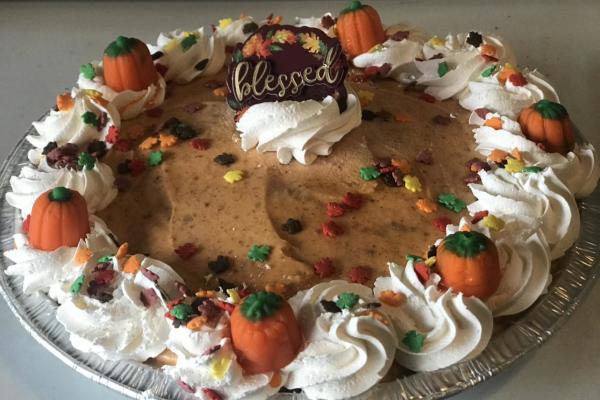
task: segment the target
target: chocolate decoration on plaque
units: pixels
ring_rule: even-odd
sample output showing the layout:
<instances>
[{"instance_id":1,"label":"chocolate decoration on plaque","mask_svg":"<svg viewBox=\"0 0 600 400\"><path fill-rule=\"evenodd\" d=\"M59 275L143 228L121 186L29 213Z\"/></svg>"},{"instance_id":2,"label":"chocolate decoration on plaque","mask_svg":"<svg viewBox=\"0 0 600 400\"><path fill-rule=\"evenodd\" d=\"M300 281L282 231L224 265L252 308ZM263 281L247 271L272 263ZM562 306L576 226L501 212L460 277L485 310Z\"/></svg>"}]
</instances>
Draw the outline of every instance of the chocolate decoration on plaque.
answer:
<instances>
[{"instance_id":1,"label":"chocolate decoration on plaque","mask_svg":"<svg viewBox=\"0 0 600 400\"><path fill-rule=\"evenodd\" d=\"M227 86L229 90L228 103L232 109L239 110L257 103L291 100L302 101L310 99L320 101L330 95L337 100L341 113L346 109L347 92L344 83L348 68L348 64L338 40L327 36L321 29L283 25L263 25L243 43L239 43L234 49L228 69Z\"/></svg>"}]
</instances>

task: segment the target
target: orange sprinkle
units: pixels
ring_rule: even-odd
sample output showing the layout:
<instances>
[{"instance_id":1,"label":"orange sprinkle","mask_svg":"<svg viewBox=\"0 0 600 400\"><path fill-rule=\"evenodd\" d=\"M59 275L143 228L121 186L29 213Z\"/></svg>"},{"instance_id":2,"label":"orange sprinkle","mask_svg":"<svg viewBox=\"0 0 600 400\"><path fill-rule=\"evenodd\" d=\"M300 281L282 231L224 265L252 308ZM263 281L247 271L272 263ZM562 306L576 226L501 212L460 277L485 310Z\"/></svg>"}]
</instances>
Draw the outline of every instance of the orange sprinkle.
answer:
<instances>
[{"instance_id":1,"label":"orange sprinkle","mask_svg":"<svg viewBox=\"0 0 600 400\"><path fill-rule=\"evenodd\" d=\"M146 138L146 139L140 143L139 148L141 150L148 150L150 149L159 142L159 139L157 137L153 136Z\"/></svg>"},{"instance_id":2,"label":"orange sprinkle","mask_svg":"<svg viewBox=\"0 0 600 400\"><path fill-rule=\"evenodd\" d=\"M127 254L129 249L128 244L126 241L125 243L121 244L118 249L115 256L117 259L124 258Z\"/></svg>"},{"instance_id":3,"label":"orange sprinkle","mask_svg":"<svg viewBox=\"0 0 600 400\"><path fill-rule=\"evenodd\" d=\"M161 148L166 148L171 147L176 144L178 140L176 136L168 133L160 133L159 135L159 139Z\"/></svg>"},{"instance_id":4,"label":"orange sprinkle","mask_svg":"<svg viewBox=\"0 0 600 400\"><path fill-rule=\"evenodd\" d=\"M128 258L123 267L123 272L128 273L133 273L131 274L137 273L141 266L141 263L137 256L133 255Z\"/></svg>"},{"instance_id":5,"label":"orange sprinkle","mask_svg":"<svg viewBox=\"0 0 600 400\"><path fill-rule=\"evenodd\" d=\"M405 159L395 160L397 159L392 159L391 162L392 165L397 168L404 174L410 174L411 172L411 166L409 162Z\"/></svg>"},{"instance_id":6,"label":"orange sprinkle","mask_svg":"<svg viewBox=\"0 0 600 400\"><path fill-rule=\"evenodd\" d=\"M282 379L280 371L275 371L273 374L273 375L270 382L270 386L274 388L279 388L282 384Z\"/></svg>"},{"instance_id":7,"label":"orange sprinkle","mask_svg":"<svg viewBox=\"0 0 600 400\"><path fill-rule=\"evenodd\" d=\"M508 153L502 150L498 149L494 149L488 156L487 159L490 161L497 162L495 163L500 163L504 160L505 160L508 155Z\"/></svg>"},{"instance_id":8,"label":"orange sprinkle","mask_svg":"<svg viewBox=\"0 0 600 400\"><path fill-rule=\"evenodd\" d=\"M213 290L202 290L195 293L196 298L197 297L203 297L212 298L216 297L216 292Z\"/></svg>"},{"instance_id":9,"label":"orange sprinkle","mask_svg":"<svg viewBox=\"0 0 600 400\"><path fill-rule=\"evenodd\" d=\"M287 287L284 283L278 282L276 283L268 283L265 287L265 291L270 292L277 294L281 296L284 296L287 291Z\"/></svg>"},{"instance_id":10,"label":"orange sprinkle","mask_svg":"<svg viewBox=\"0 0 600 400\"><path fill-rule=\"evenodd\" d=\"M413 120L411 116L407 114L403 113L399 113L394 116L396 122L402 123L406 123L414 121Z\"/></svg>"},{"instance_id":11,"label":"orange sprinkle","mask_svg":"<svg viewBox=\"0 0 600 400\"><path fill-rule=\"evenodd\" d=\"M492 45L488 44L484 44L480 46L480 51L482 55L490 56L491 57L495 57L496 53L496 47Z\"/></svg>"},{"instance_id":12,"label":"orange sprinkle","mask_svg":"<svg viewBox=\"0 0 600 400\"><path fill-rule=\"evenodd\" d=\"M506 63L497 76L498 81L502 83L503 85L507 81L510 76L518 72L511 64L507 63Z\"/></svg>"},{"instance_id":13,"label":"orange sprinkle","mask_svg":"<svg viewBox=\"0 0 600 400\"><path fill-rule=\"evenodd\" d=\"M418 200L417 199L416 205L418 210L426 214L430 214L436 211L437 209L437 204L432 201L432 200L426 198L422 198Z\"/></svg>"},{"instance_id":14,"label":"orange sprinkle","mask_svg":"<svg viewBox=\"0 0 600 400\"><path fill-rule=\"evenodd\" d=\"M511 155L516 159L520 161L523 161L523 157L522 154L518 148L515 148L511 151Z\"/></svg>"},{"instance_id":15,"label":"orange sprinkle","mask_svg":"<svg viewBox=\"0 0 600 400\"><path fill-rule=\"evenodd\" d=\"M74 105L74 103L73 99L69 93L65 92L66 93L59 94L56 98L56 105L59 111L68 111L72 109Z\"/></svg>"},{"instance_id":16,"label":"orange sprinkle","mask_svg":"<svg viewBox=\"0 0 600 400\"><path fill-rule=\"evenodd\" d=\"M471 230L471 226L468 224L466 224L464 225L460 228L461 233L462 232L470 232Z\"/></svg>"},{"instance_id":17,"label":"orange sprinkle","mask_svg":"<svg viewBox=\"0 0 600 400\"><path fill-rule=\"evenodd\" d=\"M192 331L198 331L206 324L208 320L206 316L197 316L189 321L186 325L186 327Z\"/></svg>"},{"instance_id":18,"label":"orange sprinkle","mask_svg":"<svg viewBox=\"0 0 600 400\"><path fill-rule=\"evenodd\" d=\"M484 122L484 125L492 128L496 130L502 129L503 124L501 119L497 117L492 117Z\"/></svg>"},{"instance_id":19,"label":"orange sprinkle","mask_svg":"<svg viewBox=\"0 0 600 400\"><path fill-rule=\"evenodd\" d=\"M388 321L386 317L381 313L378 311L362 311L355 314L358 316L367 316L372 318L384 324L384 325L388 325Z\"/></svg>"},{"instance_id":20,"label":"orange sprinkle","mask_svg":"<svg viewBox=\"0 0 600 400\"><path fill-rule=\"evenodd\" d=\"M83 248L78 248L75 255L75 262L77 265L81 265L85 263L91 259L93 255L93 252L89 249L85 247L81 247Z\"/></svg>"},{"instance_id":21,"label":"orange sprinkle","mask_svg":"<svg viewBox=\"0 0 600 400\"><path fill-rule=\"evenodd\" d=\"M217 88L212 91L213 95L220 97L224 97L228 95L228 90L226 86L222 86Z\"/></svg>"},{"instance_id":22,"label":"orange sprinkle","mask_svg":"<svg viewBox=\"0 0 600 400\"><path fill-rule=\"evenodd\" d=\"M390 290L385 290L380 293L379 298L378 298L380 302L388 305L394 307L398 307L402 305L406 301L406 297L404 294Z\"/></svg>"},{"instance_id":23,"label":"orange sprinkle","mask_svg":"<svg viewBox=\"0 0 600 400\"><path fill-rule=\"evenodd\" d=\"M127 129L125 133L128 138L134 140L138 139L144 135L145 129L143 125L140 124L136 124L131 126Z\"/></svg>"}]
</instances>

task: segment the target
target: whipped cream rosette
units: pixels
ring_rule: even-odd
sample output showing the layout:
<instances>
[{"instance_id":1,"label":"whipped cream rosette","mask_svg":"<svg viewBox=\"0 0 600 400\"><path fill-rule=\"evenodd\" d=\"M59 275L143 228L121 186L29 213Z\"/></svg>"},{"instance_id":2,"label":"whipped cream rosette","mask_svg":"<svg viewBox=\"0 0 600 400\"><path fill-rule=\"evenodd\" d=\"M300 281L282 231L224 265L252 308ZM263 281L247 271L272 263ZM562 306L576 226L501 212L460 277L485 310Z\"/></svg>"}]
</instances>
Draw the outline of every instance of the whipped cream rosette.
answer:
<instances>
[{"instance_id":1,"label":"whipped cream rosette","mask_svg":"<svg viewBox=\"0 0 600 400\"><path fill-rule=\"evenodd\" d=\"M165 69L164 78L167 82L172 81L182 84L189 82L200 75L213 75L220 71L225 62L225 40L222 36L214 35L206 35L202 27L192 31L177 30L159 34L156 45L148 45L150 51L154 54L155 64Z\"/></svg>"},{"instance_id":2,"label":"whipped cream rosette","mask_svg":"<svg viewBox=\"0 0 600 400\"><path fill-rule=\"evenodd\" d=\"M502 70L498 65L498 72L491 76L486 77L480 76L468 83L467 89L458 96L459 103L464 109L473 110L484 108L514 118L525 108L543 99L559 102L559 98L552 86L543 75L536 70L530 71L526 68L521 72L516 72L520 78L512 80L507 78L504 82L500 77Z\"/></svg>"},{"instance_id":3,"label":"whipped cream rosette","mask_svg":"<svg viewBox=\"0 0 600 400\"><path fill-rule=\"evenodd\" d=\"M54 300L61 302L70 295L70 287L72 283L79 275L85 264L78 255L89 250L91 257L100 257L112 254L116 251L116 246L110 232L104 222L95 216L90 217L91 232L83 239L79 243L78 247L61 247L53 251L43 251L31 247L27 235L23 233L14 234L14 249L6 251L4 255L14 264L7 267L6 274L12 276L21 276L23 280L23 291L28 294L39 292L46 293Z\"/></svg>"},{"instance_id":4,"label":"whipped cream rosette","mask_svg":"<svg viewBox=\"0 0 600 400\"><path fill-rule=\"evenodd\" d=\"M93 90L82 90L73 88L67 109L50 110L50 114L41 121L32 122L37 134L27 136L27 141L38 149L42 149L50 142L56 142L58 146L71 143L83 148L94 141L105 141L110 129L120 127L120 115L115 107L102 97L100 92ZM112 145L107 143L108 148Z\"/></svg>"},{"instance_id":5,"label":"whipped cream rosette","mask_svg":"<svg viewBox=\"0 0 600 400\"><path fill-rule=\"evenodd\" d=\"M419 72L415 65L415 60L419 58L423 57L422 50L423 45L427 39L425 34L422 29L403 24L397 24L386 29L389 39L383 43L375 46L366 53L361 54L352 59L353 65L359 68L378 67L382 67L387 64L390 68L385 75L402 83L407 84L415 80Z\"/></svg>"},{"instance_id":6,"label":"whipped cream rosette","mask_svg":"<svg viewBox=\"0 0 600 400\"><path fill-rule=\"evenodd\" d=\"M163 352L170 330L169 322L163 317L167 309L164 302L179 294L175 283L184 281L169 266L161 262L141 255L114 257L100 259L91 259L82 272L82 286L68 298L64 300L57 310L57 318L70 335L70 341L75 348L83 352L91 352L109 360L130 360L142 362ZM127 270L127 259L135 257L140 268L135 272ZM151 290L155 295L149 295L144 290Z\"/></svg>"},{"instance_id":7,"label":"whipped cream rosette","mask_svg":"<svg viewBox=\"0 0 600 400\"><path fill-rule=\"evenodd\" d=\"M427 86L425 92L440 100L448 99L461 93L471 81L475 80L488 68L498 62L514 63L514 57L511 49L498 38L492 36L482 35L476 32L472 32L468 34L448 35L445 40L435 37L424 44L423 49L425 60L416 62L416 66L422 75L417 79L418 83Z\"/></svg>"},{"instance_id":8,"label":"whipped cream rosette","mask_svg":"<svg viewBox=\"0 0 600 400\"><path fill-rule=\"evenodd\" d=\"M371 289L365 286L344 281L332 281L319 284L308 290L297 293L290 302L304 331L306 345L294 361L283 370L289 374L286 386L291 389L301 388L310 399L341 399L361 394L376 384L387 372L392 364L396 343L396 337L390 319L379 310L369 308L369 303L375 303ZM333 307L334 312L328 307Z\"/></svg>"},{"instance_id":9,"label":"whipped cream rosette","mask_svg":"<svg viewBox=\"0 0 600 400\"><path fill-rule=\"evenodd\" d=\"M255 147L259 152L273 151L277 153L277 157L280 163L287 164L295 159L302 164L307 165L315 161L318 156L326 156L331 153L333 145L361 123L361 107L356 95L350 90L347 101L347 108L344 112L340 112L339 105L333 97L328 96L320 102L315 100L271 102L256 104L247 109L237 123L236 128L240 132L242 149L246 151Z\"/></svg>"},{"instance_id":10,"label":"whipped cream rosette","mask_svg":"<svg viewBox=\"0 0 600 400\"><path fill-rule=\"evenodd\" d=\"M482 118L476 113L472 113L469 123L480 126L473 130L477 145L476 150L487 157L495 148L509 153L515 148L519 150L526 164L543 168L551 168L557 176L578 199L588 196L595 188L600 174L600 168L594 147L588 143L576 144L574 150L565 156L559 153L552 153L544 151L535 143L526 138L522 133L519 124L515 121L503 115L489 112ZM491 119L500 119L502 126L499 130L484 124Z\"/></svg>"},{"instance_id":11,"label":"whipped cream rosette","mask_svg":"<svg viewBox=\"0 0 600 400\"><path fill-rule=\"evenodd\" d=\"M160 106L164 101L166 90L166 83L164 78L159 75L158 80L154 83L150 84L146 89L136 91L132 90L116 91L106 85L103 76L103 70L102 63L93 60L90 64L94 76L90 78L82 72L79 75L77 83L78 87L82 89L91 89L100 92L103 98L107 99L111 105L115 107L118 111L122 120L127 120L135 117L146 111Z\"/></svg>"},{"instance_id":12,"label":"whipped cream rosette","mask_svg":"<svg viewBox=\"0 0 600 400\"><path fill-rule=\"evenodd\" d=\"M384 309L392 320L399 338L403 338L398 344L396 359L398 363L414 371L430 371L445 367L461 361L467 360L481 353L491 338L493 324L492 313L482 301L474 297L465 297L460 293L455 293L450 289L443 291L438 288L439 276L432 274L430 280L423 285L414 268L413 262L409 261L405 267L389 262L390 277L380 277L375 282L375 295L379 297L385 292L389 291L403 296L405 300L397 306L383 305Z\"/></svg>"},{"instance_id":13,"label":"whipped cream rosette","mask_svg":"<svg viewBox=\"0 0 600 400\"><path fill-rule=\"evenodd\" d=\"M579 233L580 223L580 217L576 202L570 190L564 185L551 168L547 168L540 172L534 173L520 172L512 174L503 169L496 169L492 171L480 171L481 184L469 184L470 190L478 200L467 206L471 214L481 211L486 211L501 218L513 218L534 229L539 228L550 246L552 260L562 256L574 243Z\"/></svg>"},{"instance_id":14,"label":"whipped cream rosette","mask_svg":"<svg viewBox=\"0 0 600 400\"><path fill-rule=\"evenodd\" d=\"M89 212L94 213L107 207L115 198L118 192L114 184L114 176L110 166L96 160L92 168L85 167L81 169L64 167L56 168L49 165L46 156L42 158L37 168L30 166L24 166L21 170L19 175L10 177L11 191L6 194L6 200L12 206L21 210L23 218L31 213L32 206L39 195L51 188L58 186L63 186L78 192L86 199Z\"/></svg>"}]
</instances>

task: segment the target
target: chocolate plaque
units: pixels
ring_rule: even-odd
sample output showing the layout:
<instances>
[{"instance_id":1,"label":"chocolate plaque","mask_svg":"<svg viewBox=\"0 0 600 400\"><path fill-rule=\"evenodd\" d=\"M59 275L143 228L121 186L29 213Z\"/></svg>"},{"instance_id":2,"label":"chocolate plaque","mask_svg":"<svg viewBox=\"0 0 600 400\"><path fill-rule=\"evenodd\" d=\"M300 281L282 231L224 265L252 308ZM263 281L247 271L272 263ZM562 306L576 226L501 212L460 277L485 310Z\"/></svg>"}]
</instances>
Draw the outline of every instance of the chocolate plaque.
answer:
<instances>
[{"instance_id":1,"label":"chocolate plaque","mask_svg":"<svg viewBox=\"0 0 600 400\"><path fill-rule=\"evenodd\" d=\"M348 64L338 40L327 36L321 29L284 25L263 25L243 43L239 44L234 48L228 70L227 86L229 90L228 103L235 111L259 103L289 100L302 101L311 99L319 101L328 96L334 97L338 102L341 111L345 111L347 94L344 83L348 68Z\"/></svg>"}]
</instances>

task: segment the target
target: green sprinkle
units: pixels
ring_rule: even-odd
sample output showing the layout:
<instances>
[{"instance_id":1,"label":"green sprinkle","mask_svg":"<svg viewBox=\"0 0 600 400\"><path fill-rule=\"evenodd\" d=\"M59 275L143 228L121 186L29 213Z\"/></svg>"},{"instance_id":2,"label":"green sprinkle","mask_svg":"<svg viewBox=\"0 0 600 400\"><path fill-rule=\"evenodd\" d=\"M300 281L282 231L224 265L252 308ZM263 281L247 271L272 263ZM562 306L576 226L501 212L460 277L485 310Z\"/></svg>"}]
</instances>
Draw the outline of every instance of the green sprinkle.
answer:
<instances>
[{"instance_id":1,"label":"green sprinkle","mask_svg":"<svg viewBox=\"0 0 600 400\"><path fill-rule=\"evenodd\" d=\"M410 261L414 262L414 263L423 261L423 258L419 256L410 254L409 254L405 256L406 260L406 261Z\"/></svg>"},{"instance_id":2,"label":"green sprinkle","mask_svg":"<svg viewBox=\"0 0 600 400\"><path fill-rule=\"evenodd\" d=\"M148 159L148 163L149 165L154 167L160 165L163 161L163 152L159 150L158 151L154 151L149 154Z\"/></svg>"},{"instance_id":3,"label":"green sprinkle","mask_svg":"<svg viewBox=\"0 0 600 400\"><path fill-rule=\"evenodd\" d=\"M191 47L197 43L197 39L195 35L194 34L190 34L184 38L181 42L181 46L184 52L191 48Z\"/></svg>"},{"instance_id":4,"label":"green sprinkle","mask_svg":"<svg viewBox=\"0 0 600 400\"><path fill-rule=\"evenodd\" d=\"M81 290L85 281L85 277L82 273L82 275L78 276L75 281L71 284L70 288L70 292L74 294L78 294Z\"/></svg>"},{"instance_id":5,"label":"green sprinkle","mask_svg":"<svg viewBox=\"0 0 600 400\"><path fill-rule=\"evenodd\" d=\"M341 293L335 303L341 309L352 309L358 302L360 297L356 294L354 293L344 292L346 293Z\"/></svg>"},{"instance_id":6,"label":"green sprinkle","mask_svg":"<svg viewBox=\"0 0 600 400\"><path fill-rule=\"evenodd\" d=\"M370 167L364 167L360 168L360 176L362 180L368 181L373 180L379 177L380 173L377 168L373 166L368 166Z\"/></svg>"},{"instance_id":7,"label":"green sprinkle","mask_svg":"<svg viewBox=\"0 0 600 400\"><path fill-rule=\"evenodd\" d=\"M80 66L80 72L85 78L90 80L94 78L96 76L94 67L91 63L87 63Z\"/></svg>"},{"instance_id":8,"label":"green sprinkle","mask_svg":"<svg viewBox=\"0 0 600 400\"><path fill-rule=\"evenodd\" d=\"M402 341L402 343L408 347L411 352L416 353L421 352L424 344L425 339L425 335L423 335L414 330L411 330L406 333Z\"/></svg>"},{"instance_id":9,"label":"green sprinkle","mask_svg":"<svg viewBox=\"0 0 600 400\"><path fill-rule=\"evenodd\" d=\"M97 262L100 263L104 263L111 262L114 256L110 255L106 255L97 259Z\"/></svg>"},{"instance_id":10,"label":"green sprinkle","mask_svg":"<svg viewBox=\"0 0 600 400\"><path fill-rule=\"evenodd\" d=\"M98 127L99 123L99 120L96 114L90 111L86 111L82 116L82 119L85 124L91 125L97 127Z\"/></svg>"},{"instance_id":11,"label":"green sprinkle","mask_svg":"<svg viewBox=\"0 0 600 400\"><path fill-rule=\"evenodd\" d=\"M499 65L495 64L485 69L481 74L482 77L489 77L497 71Z\"/></svg>"},{"instance_id":12,"label":"green sprinkle","mask_svg":"<svg viewBox=\"0 0 600 400\"><path fill-rule=\"evenodd\" d=\"M187 320L191 317L190 316L194 314L194 310L193 309L190 305L183 303L184 304L179 304L173 307L174 308L170 310L170 315L179 320L183 320L183 321Z\"/></svg>"},{"instance_id":13,"label":"green sprinkle","mask_svg":"<svg viewBox=\"0 0 600 400\"><path fill-rule=\"evenodd\" d=\"M78 165L83 169L90 170L94 168L96 161L96 160L93 156L88 153L83 152L79 154Z\"/></svg>"},{"instance_id":14,"label":"green sprinkle","mask_svg":"<svg viewBox=\"0 0 600 400\"><path fill-rule=\"evenodd\" d=\"M438 69L437 71L440 78L447 74L449 71L449 67L448 65L445 61L438 64Z\"/></svg>"},{"instance_id":15,"label":"green sprinkle","mask_svg":"<svg viewBox=\"0 0 600 400\"><path fill-rule=\"evenodd\" d=\"M243 61L244 58L242 53L241 50L237 50L233 55L234 61L239 63L239 62Z\"/></svg>"},{"instance_id":16,"label":"green sprinkle","mask_svg":"<svg viewBox=\"0 0 600 400\"><path fill-rule=\"evenodd\" d=\"M473 231L464 232L460 231L446 237L443 242L444 243L444 247L454 254L462 257L469 258L478 256L481 253L487 250L489 241L487 237L479 232Z\"/></svg>"},{"instance_id":17,"label":"green sprinkle","mask_svg":"<svg viewBox=\"0 0 600 400\"><path fill-rule=\"evenodd\" d=\"M438 196L438 203L444 207L454 212L459 213L464 210L466 206L464 202L451 193L443 193Z\"/></svg>"},{"instance_id":18,"label":"green sprinkle","mask_svg":"<svg viewBox=\"0 0 600 400\"><path fill-rule=\"evenodd\" d=\"M264 262L269 256L273 247L266 245L253 245L250 249L247 254L248 259L254 262Z\"/></svg>"},{"instance_id":19,"label":"green sprinkle","mask_svg":"<svg viewBox=\"0 0 600 400\"><path fill-rule=\"evenodd\" d=\"M542 171L543 169L543 168L536 166L527 166L522 169L522 172L527 173L538 173Z\"/></svg>"},{"instance_id":20,"label":"green sprinkle","mask_svg":"<svg viewBox=\"0 0 600 400\"><path fill-rule=\"evenodd\" d=\"M279 311L283 303L283 298L275 293L262 291L261 292L257 292L250 295L246 298L241 306L241 314L247 319L251 321L260 321L273 315Z\"/></svg>"}]
</instances>

